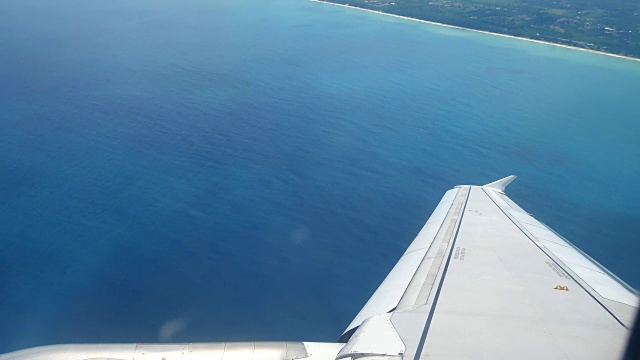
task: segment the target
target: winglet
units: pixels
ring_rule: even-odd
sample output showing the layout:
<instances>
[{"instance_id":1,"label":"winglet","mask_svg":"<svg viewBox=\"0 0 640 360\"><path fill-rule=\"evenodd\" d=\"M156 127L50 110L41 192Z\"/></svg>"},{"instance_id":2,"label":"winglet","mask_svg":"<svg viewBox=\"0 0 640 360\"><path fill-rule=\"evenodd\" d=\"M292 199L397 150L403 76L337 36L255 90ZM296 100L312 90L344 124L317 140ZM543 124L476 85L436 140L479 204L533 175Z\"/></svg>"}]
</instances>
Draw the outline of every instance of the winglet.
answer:
<instances>
[{"instance_id":1,"label":"winglet","mask_svg":"<svg viewBox=\"0 0 640 360\"><path fill-rule=\"evenodd\" d=\"M506 177L496 181L490 183L483 186L483 187L487 187L491 188L504 192L506 186L510 184L516 177L515 175L511 175L511 176Z\"/></svg>"}]
</instances>

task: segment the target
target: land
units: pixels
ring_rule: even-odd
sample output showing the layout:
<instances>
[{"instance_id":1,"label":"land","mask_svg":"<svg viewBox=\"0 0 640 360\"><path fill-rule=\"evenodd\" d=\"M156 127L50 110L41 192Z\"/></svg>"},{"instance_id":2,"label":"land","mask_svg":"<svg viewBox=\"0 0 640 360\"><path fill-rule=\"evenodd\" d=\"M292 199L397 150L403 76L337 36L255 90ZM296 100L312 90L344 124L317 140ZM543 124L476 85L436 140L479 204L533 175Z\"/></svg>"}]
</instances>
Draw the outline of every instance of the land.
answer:
<instances>
[{"instance_id":1,"label":"land","mask_svg":"<svg viewBox=\"0 0 640 360\"><path fill-rule=\"evenodd\" d=\"M464 28L518 37L640 59L640 1L636 0L328 0L327 2L344 5L422 20Z\"/></svg>"}]
</instances>

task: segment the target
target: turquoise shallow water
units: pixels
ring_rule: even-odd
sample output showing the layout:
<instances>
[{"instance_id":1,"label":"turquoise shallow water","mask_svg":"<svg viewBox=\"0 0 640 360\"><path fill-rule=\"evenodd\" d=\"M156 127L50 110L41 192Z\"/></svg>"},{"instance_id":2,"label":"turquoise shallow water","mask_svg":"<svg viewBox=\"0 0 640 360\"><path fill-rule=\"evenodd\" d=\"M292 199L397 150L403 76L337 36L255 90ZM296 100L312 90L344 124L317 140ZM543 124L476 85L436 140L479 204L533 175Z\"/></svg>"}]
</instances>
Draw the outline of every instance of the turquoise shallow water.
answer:
<instances>
[{"instance_id":1,"label":"turquoise shallow water","mask_svg":"<svg viewBox=\"0 0 640 360\"><path fill-rule=\"evenodd\" d=\"M520 176L507 192L518 203L635 287L640 284L637 260L640 250L640 199L638 161L640 157L640 63L549 46L428 25L301 0L239 1L71 1L7 0L0 4L0 285L0 352L49 343L260 340L334 341L397 260L447 189L461 183L482 184L513 173Z\"/></svg>"}]
</instances>

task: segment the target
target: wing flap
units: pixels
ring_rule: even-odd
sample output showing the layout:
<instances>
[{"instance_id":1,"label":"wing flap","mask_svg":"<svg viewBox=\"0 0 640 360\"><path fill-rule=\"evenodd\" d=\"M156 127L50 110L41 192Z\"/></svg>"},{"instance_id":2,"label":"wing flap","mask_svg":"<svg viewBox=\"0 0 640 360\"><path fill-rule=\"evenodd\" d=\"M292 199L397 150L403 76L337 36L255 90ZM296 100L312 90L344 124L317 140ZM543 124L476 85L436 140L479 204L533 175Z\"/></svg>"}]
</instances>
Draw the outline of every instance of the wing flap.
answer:
<instances>
[{"instance_id":1,"label":"wing flap","mask_svg":"<svg viewBox=\"0 0 640 360\"><path fill-rule=\"evenodd\" d=\"M339 353L336 359L340 359L350 357L356 358L365 357L395 357L399 359L405 352L405 346L390 320L392 314L382 314L370 318L364 321L349 341Z\"/></svg>"}]
</instances>

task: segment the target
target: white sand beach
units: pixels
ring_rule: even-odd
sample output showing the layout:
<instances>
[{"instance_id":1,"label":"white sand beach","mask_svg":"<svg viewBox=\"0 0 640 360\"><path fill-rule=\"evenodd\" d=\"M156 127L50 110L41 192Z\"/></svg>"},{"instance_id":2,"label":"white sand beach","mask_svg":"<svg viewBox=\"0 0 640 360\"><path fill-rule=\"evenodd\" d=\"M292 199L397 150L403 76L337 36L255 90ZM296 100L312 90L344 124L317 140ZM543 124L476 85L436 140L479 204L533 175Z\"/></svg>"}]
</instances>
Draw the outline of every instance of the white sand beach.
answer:
<instances>
[{"instance_id":1,"label":"white sand beach","mask_svg":"<svg viewBox=\"0 0 640 360\"><path fill-rule=\"evenodd\" d=\"M406 20L415 21L433 25L451 28L485 34L510 38L559 47L593 53L629 60L640 61L640 58L614 54L595 50L588 49L567 45L521 37L510 35L479 30L430 21L393 14L375 10L367 9L350 5L340 4L322 0L309 0L315 2L328 4L353 9L389 16Z\"/></svg>"}]
</instances>

